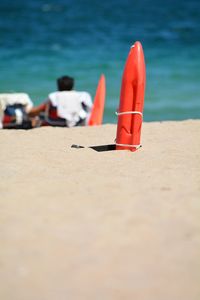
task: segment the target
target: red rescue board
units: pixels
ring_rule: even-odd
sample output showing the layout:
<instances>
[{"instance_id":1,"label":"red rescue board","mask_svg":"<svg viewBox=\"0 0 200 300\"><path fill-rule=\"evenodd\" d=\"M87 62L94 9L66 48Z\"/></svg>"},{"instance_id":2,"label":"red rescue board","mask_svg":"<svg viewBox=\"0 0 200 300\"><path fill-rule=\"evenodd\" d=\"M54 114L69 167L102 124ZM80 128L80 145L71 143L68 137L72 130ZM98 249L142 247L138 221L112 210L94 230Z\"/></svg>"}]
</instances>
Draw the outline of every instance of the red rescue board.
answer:
<instances>
[{"instance_id":1,"label":"red rescue board","mask_svg":"<svg viewBox=\"0 0 200 300\"><path fill-rule=\"evenodd\" d=\"M106 87L105 76L103 75L102 74L99 80L95 96L93 106L90 117L88 123L89 126L97 125L101 125L103 120L104 108L105 103Z\"/></svg>"},{"instance_id":2,"label":"red rescue board","mask_svg":"<svg viewBox=\"0 0 200 300\"><path fill-rule=\"evenodd\" d=\"M140 143L141 132L145 90L146 78L146 72L144 55L142 46L140 42L136 42L131 48L127 58L122 78L121 92L120 95L120 102L118 112L118 122L117 129L116 146L116 150L126 150L135 151L141 146Z\"/></svg>"}]
</instances>

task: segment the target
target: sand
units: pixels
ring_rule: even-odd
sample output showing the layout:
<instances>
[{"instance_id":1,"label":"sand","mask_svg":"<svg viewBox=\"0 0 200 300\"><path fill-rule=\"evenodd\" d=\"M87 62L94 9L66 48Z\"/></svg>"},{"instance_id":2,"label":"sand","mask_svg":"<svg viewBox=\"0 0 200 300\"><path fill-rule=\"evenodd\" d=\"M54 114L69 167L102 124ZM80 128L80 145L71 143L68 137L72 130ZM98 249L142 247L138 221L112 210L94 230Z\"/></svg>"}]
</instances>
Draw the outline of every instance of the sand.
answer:
<instances>
[{"instance_id":1,"label":"sand","mask_svg":"<svg viewBox=\"0 0 200 300\"><path fill-rule=\"evenodd\" d=\"M27 131L1 130L0 137L0 300L36 300L95 299L180 300L200 300L200 120L189 120L180 122L144 123L142 134L143 147L134 153L127 151L117 151L97 152L87 147L93 145L113 144L115 137L116 125L104 125L99 127L77 128L55 128L45 127ZM86 147L82 149L71 148L71 144L79 144Z\"/></svg>"}]
</instances>

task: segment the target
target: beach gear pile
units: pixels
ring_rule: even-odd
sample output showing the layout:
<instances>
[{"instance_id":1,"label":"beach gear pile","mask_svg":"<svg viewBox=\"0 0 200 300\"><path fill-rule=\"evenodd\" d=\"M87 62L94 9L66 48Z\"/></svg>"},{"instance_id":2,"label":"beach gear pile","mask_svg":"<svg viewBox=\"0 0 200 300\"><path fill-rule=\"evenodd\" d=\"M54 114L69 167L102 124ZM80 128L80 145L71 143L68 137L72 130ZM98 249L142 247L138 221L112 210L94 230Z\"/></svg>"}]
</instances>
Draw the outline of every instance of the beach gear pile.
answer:
<instances>
[{"instance_id":1,"label":"beach gear pile","mask_svg":"<svg viewBox=\"0 0 200 300\"><path fill-rule=\"evenodd\" d=\"M28 116L29 111L33 108L33 104L28 94L24 93L3 93L5 94L0 94L0 128L15 129L27 129L32 128L31 120Z\"/></svg>"}]
</instances>

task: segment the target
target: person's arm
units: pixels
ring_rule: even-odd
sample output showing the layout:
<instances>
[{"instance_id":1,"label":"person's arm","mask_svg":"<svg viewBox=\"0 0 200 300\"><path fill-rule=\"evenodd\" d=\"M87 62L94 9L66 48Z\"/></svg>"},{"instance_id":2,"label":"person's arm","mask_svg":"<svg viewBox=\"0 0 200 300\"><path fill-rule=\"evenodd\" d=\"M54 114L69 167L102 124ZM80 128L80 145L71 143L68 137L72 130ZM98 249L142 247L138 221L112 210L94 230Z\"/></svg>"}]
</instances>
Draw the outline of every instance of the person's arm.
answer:
<instances>
[{"instance_id":1,"label":"person's arm","mask_svg":"<svg viewBox=\"0 0 200 300\"><path fill-rule=\"evenodd\" d=\"M39 105L34 107L29 111L28 115L31 117L38 116L40 113L45 111L47 106L49 102L49 100L48 100L43 103Z\"/></svg>"}]
</instances>

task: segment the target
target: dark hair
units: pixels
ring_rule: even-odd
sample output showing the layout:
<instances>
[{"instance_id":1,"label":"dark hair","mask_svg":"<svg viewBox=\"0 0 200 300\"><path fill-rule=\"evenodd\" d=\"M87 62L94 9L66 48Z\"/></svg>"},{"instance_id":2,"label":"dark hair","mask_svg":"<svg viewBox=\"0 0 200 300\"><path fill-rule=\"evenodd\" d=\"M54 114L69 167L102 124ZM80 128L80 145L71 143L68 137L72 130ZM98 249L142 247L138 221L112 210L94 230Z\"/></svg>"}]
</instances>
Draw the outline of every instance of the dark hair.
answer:
<instances>
[{"instance_id":1,"label":"dark hair","mask_svg":"<svg viewBox=\"0 0 200 300\"><path fill-rule=\"evenodd\" d=\"M73 89L74 83L74 79L71 77L67 76L63 76L57 79L57 86L59 91L69 91Z\"/></svg>"}]
</instances>

